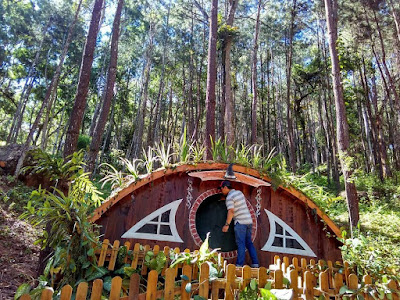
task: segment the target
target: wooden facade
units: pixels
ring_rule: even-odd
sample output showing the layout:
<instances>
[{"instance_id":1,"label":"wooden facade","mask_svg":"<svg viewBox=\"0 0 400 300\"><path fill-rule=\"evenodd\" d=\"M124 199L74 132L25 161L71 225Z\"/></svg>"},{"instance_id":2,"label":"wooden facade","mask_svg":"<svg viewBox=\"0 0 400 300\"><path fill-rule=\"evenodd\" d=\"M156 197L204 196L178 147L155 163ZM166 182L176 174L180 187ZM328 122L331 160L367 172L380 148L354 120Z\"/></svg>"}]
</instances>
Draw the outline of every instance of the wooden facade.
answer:
<instances>
[{"instance_id":1,"label":"wooden facade","mask_svg":"<svg viewBox=\"0 0 400 300\"><path fill-rule=\"evenodd\" d=\"M218 188L227 168L227 164L211 163L204 163L195 165L182 165L175 168L158 170L130 184L105 201L94 213L91 220L102 226L100 231L108 240L119 240L145 244L194 249L198 249L204 238L206 230L211 231L210 246L222 248L224 257L234 263L236 254L232 227L228 233L222 233L222 227L225 221L225 209ZM242 191L246 197L253 220L253 240L262 266L267 266L273 262L274 255L285 255L291 257L308 257L335 261L341 258L337 236L341 235L338 228L307 196L292 188L279 187L276 191L271 187L269 178L259 174L256 170L239 166L232 167L238 179L232 181L233 188Z\"/></svg>"}]
</instances>

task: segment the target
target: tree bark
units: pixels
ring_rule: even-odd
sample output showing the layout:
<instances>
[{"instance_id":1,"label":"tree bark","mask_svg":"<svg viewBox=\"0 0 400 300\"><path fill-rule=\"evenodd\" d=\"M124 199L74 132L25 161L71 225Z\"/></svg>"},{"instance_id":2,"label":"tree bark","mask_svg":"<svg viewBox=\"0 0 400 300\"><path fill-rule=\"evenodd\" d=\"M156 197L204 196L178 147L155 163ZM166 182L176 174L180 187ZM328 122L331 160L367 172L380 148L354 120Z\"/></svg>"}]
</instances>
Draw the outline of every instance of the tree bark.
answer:
<instances>
[{"instance_id":1,"label":"tree bark","mask_svg":"<svg viewBox=\"0 0 400 300\"><path fill-rule=\"evenodd\" d=\"M65 159L74 152L76 151L77 144L85 109L87 100L87 96L93 60L100 20L103 4L103 0L95 0L92 15L82 59L78 85L73 108L70 115L69 124L66 136L63 155Z\"/></svg>"},{"instance_id":2,"label":"tree bark","mask_svg":"<svg viewBox=\"0 0 400 300\"><path fill-rule=\"evenodd\" d=\"M72 39L72 35L78 18L82 2L82 0L79 0L77 8L74 17L73 21L69 27L68 33L60 59L59 64L58 64L49 87L46 93L45 98L42 105L46 105L47 113L44 120L42 138L41 148L45 151L47 144L47 137L46 139L47 131L47 125L49 121L49 116L52 106L54 102L56 92L61 74L61 72L64 62L66 56Z\"/></svg>"},{"instance_id":3,"label":"tree bark","mask_svg":"<svg viewBox=\"0 0 400 300\"><path fill-rule=\"evenodd\" d=\"M44 99L41 106L31 127L26 140L22 149L21 155L18 161L17 166L15 172L15 176L18 176L21 168L22 168L27 152L30 146L31 141L36 130L42 117L42 113L47 106L48 109L49 102L55 95L63 64L69 47L76 22L78 18L82 0L79 1L77 9L75 13L74 20L69 28L67 38L61 55L60 60L53 77ZM44 127L43 130L43 135L47 134Z\"/></svg>"},{"instance_id":4,"label":"tree bark","mask_svg":"<svg viewBox=\"0 0 400 300\"><path fill-rule=\"evenodd\" d=\"M293 4L291 12L291 20L289 30L289 39L287 52L286 63L286 72L287 88L286 92L287 114L286 119L287 117L287 136L289 148L289 160L292 172L296 172L297 167L296 166L296 151L294 137L294 133L292 116L291 101L291 82L292 66L293 46L294 28L295 24L294 24L296 13L297 0L293 0Z\"/></svg>"},{"instance_id":5,"label":"tree bark","mask_svg":"<svg viewBox=\"0 0 400 300\"><path fill-rule=\"evenodd\" d=\"M118 3L114 19L112 32L111 45L111 49L110 54L111 54L107 78L107 82L104 93L104 97L103 106L98 119L91 142L87 161L87 165L86 169L88 172L92 172L94 168L96 160L99 150L104 130L108 117L114 93L114 88L116 77L117 70L118 52L118 45L120 30L120 23L122 8L125 0L119 0Z\"/></svg>"},{"instance_id":6,"label":"tree bark","mask_svg":"<svg viewBox=\"0 0 400 300\"><path fill-rule=\"evenodd\" d=\"M51 17L42 31L42 38L40 42L39 46L36 52L34 60L31 65L21 94L19 103L16 111L14 117L12 125L9 134L7 138L7 144L16 143L20 128L21 128L24 113L29 97L31 91L34 83L36 79L36 66L38 63L40 55L47 32L52 20L51 21Z\"/></svg>"},{"instance_id":7,"label":"tree bark","mask_svg":"<svg viewBox=\"0 0 400 300\"><path fill-rule=\"evenodd\" d=\"M252 90L253 94L251 114L251 141L252 145L257 144L257 60L258 40L260 25L260 16L262 1L258 0L258 7L256 21L254 37L253 45L252 58Z\"/></svg>"},{"instance_id":8,"label":"tree bark","mask_svg":"<svg viewBox=\"0 0 400 300\"><path fill-rule=\"evenodd\" d=\"M216 81L216 77L217 69L216 71L217 30L218 22L217 18L218 10L218 0L212 0L211 16L210 21L209 35L208 58L207 79L206 102L206 121L205 136L206 156L207 160L212 158L211 148L211 139L215 141L215 104L216 98L215 91Z\"/></svg>"},{"instance_id":9,"label":"tree bark","mask_svg":"<svg viewBox=\"0 0 400 300\"><path fill-rule=\"evenodd\" d=\"M400 43L400 16L399 12L394 5L393 0L388 0L390 7L392 11L393 18L395 23L396 31L398 40Z\"/></svg>"},{"instance_id":10,"label":"tree bark","mask_svg":"<svg viewBox=\"0 0 400 300\"><path fill-rule=\"evenodd\" d=\"M324 0L325 4L327 26L328 30L329 44L330 56L331 54L332 72L333 88L335 100L337 125L337 140L341 165L344 178L347 203L349 213L350 229L352 237L353 235L353 229L357 226L359 219L358 197L355 185L351 178L352 172L353 172L352 167L348 164L349 152L349 132L342 87L341 81L339 61L338 56L338 52L336 48L337 38L337 0Z\"/></svg>"},{"instance_id":11,"label":"tree bark","mask_svg":"<svg viewBox=\"0 0 400 300\"><path fill-rule=\"evenodd\" d=\"M234 126L234 111L232 91L231 76L231 63L230 54L233 42L233 36L228 33L224 40L222 58L223 56L223 76L224 114L223 131L225 135L227 145L233 145L235 137L234 134L235 133ZM232 27L234 22L234 17L236 9L238 5L239 0L229 0L229 10L226 22L226 26Z\"/></svg>"},{"instance_id":12,"label":"tree bark","mask_svg":"<svg viewBox=\"0 0 400 300\"><path fill-rule=\"evenodd\" d=\"M167 48L168 34L167 34L169 27L170 6L168 4L168 8L166 24L166 29L164 33L163 49L162 60L162 66L161 75L158 93L155 110L156 112L156 118L154 126L154 131L152 140L156 142L159 141L160 128L161 120L161 116L163 112L163 105L162 98L164 94L164 89L165 85L164 80L165 74L166 56Z\"/></svg>"}]
</instances>

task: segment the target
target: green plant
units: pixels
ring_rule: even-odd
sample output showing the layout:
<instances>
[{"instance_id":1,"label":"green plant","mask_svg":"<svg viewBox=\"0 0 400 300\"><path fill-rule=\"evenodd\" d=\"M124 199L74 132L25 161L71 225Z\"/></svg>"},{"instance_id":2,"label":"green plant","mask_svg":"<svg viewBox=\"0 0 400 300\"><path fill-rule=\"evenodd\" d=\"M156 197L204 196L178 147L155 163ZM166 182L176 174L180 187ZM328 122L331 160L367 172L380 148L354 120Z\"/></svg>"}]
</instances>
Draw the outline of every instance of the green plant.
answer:
<instances>
[{"instance_id":1,"label":"green plant","mask_svg":"<svg viewBox=\"0 0 400 300\"><path fill-rule=\"evenodd\" d=\"M19 181L14 181L12 182L8 181L8 175L7 177L7 181L4 183L11 187L8 191L0 191L0 200L8 205L8 209L14 211L18 213L22 213L23 209L26 205L28 201L30 195L34 188L25 185Z\"/></svg>"},{"instance_id":2,"label":"green plant","mask_svg":"<svg viewBox=\"0 0 400 300\"><path fill-rule=\"evenodd\" d=\"M119 159L128 172L128 176L132 177L133 180L135 180L139 178L139 169L141 166L143 162L142 160L138 159L134 159L131 161L125 158L120 157Z\"/></svg>"},{"instance_id":3,"label":"green plant","mask_svg":"<svg viewBox=\"0 0 400 300\"><path fill-rule=\"evenodd\" d=\"M88 150L91 141L91 137L87 135L79 135L77 145L77 149L80 150Z\"/></svg>"},{"instance_id":4,"label":"green plant","mask_svg":"<svg viewBox=\"0 0 400 300\"><path fill-rule=\"evenodd\" d=\"M360 300L365 300L364 295L368 295L368 298L377 299L393 299L393 294L400 295L400 290L390 287L388 279L384 277L382 282L375 282L371 284L367 284L363 282L355 289L351 289L346 285L342 286L339 291L339 297L345 300L355 299Z\"/></svg>"},{"instance_id":5,"label":"green plant","mask_svg":"<svg viewBox=\"0 0 400 300\"><path fill-rule=\"evenodd\" d=\"M229 160L230 153L231 147L227 146L226 137L223 141L220 137L214 142L212 138L210 136L212 151L212 157L214 161L219 161L228 162Z\"/></svg>"},{"instance_id":6,"label":"green plant","mask_svg":"<svg viewBox=\"0 0 400 300\"><path fill-rule=\"evenodd\" d=\"M191 158L194 163L198 163L202 161L203 160L206 149L204 145L200 143L193 143L190 147Z\"/></svg>"},{"instance_id":7,"label":"green plant","mask_svg":"<svg viewBox=\"0 0 400 300\"><path fill-rule=\"evenodd\" d=\"M261 151L263 147L262 145L258 146L259 145L254 145L252 146L251 147L251 155L252 153L251 162L253 168L259 169L262 165L263 164L262 151ZM268 160L268 157L267 158Z\"/></svg>"},{"instance_id":8,"label":"green plant","mask_svg":"<svg viewBox=\"0 0 400 300\"><path fill-rule=\"evenodd\" d=\"M82 197L90 197L91 202L96 206L100 206L102 199L101 194L90 179L89 174L84 172L84 151L80 150L67 157L66 161L62 158L58 157L54 157L39 149L35 149L32 153L35 163L34 165L23 168L23 172L28 172L42 174L55 183L54 189L59 188L64 193L69 192L71 196L79 198Z\"/></svg>"},{"instance_id":9,"label":"green plant","mask_svg":"<svg viewBox=\"0 0 400 300\"><path fill-rule=\"evenodd\" d=\"M242 146L236 148L235 155L235 162L241 165L245 166L249 166L251 165L250 162L249 154L251 150L251 148L243 144L240 145Z\"/></svg>"},{"instance_id":10,"label":"green plant","mask_svg":"<svg viewBox=\"0 0 400 300\"><path fill-rule=\"evenodd\" d=\"M165 256L164 252L159 252L156 256L153 251L149 251L145 254L145 258L144 262L146 266L152 270L155 270L160 274L165 265L166 261L166 254Z\"/></svg>"},{"instance_id":11,"label":"green plant","mask_svg":"<svg viewBox=\"0 0 400 300\"><path fill-rule=\"evenodd\" d=\"M57 289L65 284L73 284L84 277L84 273L89 267L94 266L95 258L93 244L98 243L98 234L96 230L96 226L87 219L90 207L92 203L89 197L77 194L73 192L74 184L69 188L69 194L65 195L62 191L55 189L54 194L42 189L34 190L26 207L26 211L21 217L27 219L35 226L45 228L43 236L35 242L40 243L43 249L48 246L52 251L43 274L46 277L53 288Z\"/></svg>"},{"instance_id":12,"label":"green plant","mask_svg":"<svg viewBox=\"0 0 400 300\"><path fill-rule=\"evenodd\" d=\"M242 300L275 300L278 298L270 291L271 287L271 283L267 283L267 284L264 288L260 288L259 289L258 284L256 279L252 279L249 284L249 285L244 288L239 294L239 299Z\"/></svg>"},{"instance_id":13,"label":"green plant","mask_svg":"<svg viewBox=\"0 0 400 300\"><path fill-rule=\"evenodd\" d=\"M149 146L147 152L143 148L143 159L144 165L146 169L147 174L150 174L153 170L154 166L154 162L157 161L157 157L154 156L154 152L153 148Z\"/></svg>"},{"instance_id":14,"label":"green plant","mask_svg":"<svg viewBox=\"0 0 400 300\"><path fill-rule=\"evenodd\" d=\"M102 172L104 176L104 177L99 181L102 182L102 186L103 188L105 184L110 183L111 183L111 188L114 189L118 187L122 187L125 182L125 175L122 171L118 171L115 167L110 164L106 163L103 163L99 166L102 168Z\"/></svg>"},{"instance_id":15,"label":"green plant","mask_svg":"<svg viewBox=\"0 0 400 300\"><path fill-rule=\"evenodd\" d=\"M382 235L365 234L356 229L353 238L346 239L342 242L345 244L341 247L343 259L348 262L360 278L368 273L372 277L374 281L378 281L382 282L384 276L398 280L400 279L400 253L400 249L394 244L388 242L386 237Z\"/></svg>"},{"instance_id":16,"label":"green plant","mask_svg":"<svg viewBox=\"0 0 400 300\"><path fill-rule=\"evenodd\" d=\"M34 165L24 167L21 171L25 173L29 172L38 174L42 174L48 178L53 181L72 181L83 174L85 165L84 160L84 151L82 150L75 152L71 155L67 157L66 161L61 157L53 156L47 153L40 149L35 149L29 152L33 157L34 161Z\"/></svg>"},{"instance_id":17,"label":"green plant","mask_svg":"<svg viewBox=\"0 0 400 300\"><path fill-rule=\"evenodd\" d=\"M210 280L221 277L222 275L222 269L221 260L217 252L219 248L210 251L209 246L209 237L210 233L207 233L206 238L200 247L199 251L196 251L188 253L183 253L175 254L170 267L172 268L176 265L180 263L195 264L195 263L200 267L202 263L207 263L209 266L209 276Z\"/></svg>"},{"instance_id":18,"label":"green plant","mask_svg":"<svg viewBox=\"0 0 400 300\"><path fill-rule=\"evenodd\" d=\"M158 144L156 144L155 152L156 152L155 160L157 161L158 160L163 168L167 168L170 164L170 160L174 153L170 153L171 148L169 144L168 143L167 148L162 141Z\"/></svg>"},{"instance_id":19,"label":"green plant","mask_svg":"<svg viewBox=\"0 0 400 300\"><path fill-rule=\"evenodd\" d=\"M175 152L179 153L179 161L182 163L186 163L190 158L190 154L191 146L188 144L187 139L187 129L185 125L181 138L180 139L180 140L177 151Z\"/></svg>"}]
</instances>

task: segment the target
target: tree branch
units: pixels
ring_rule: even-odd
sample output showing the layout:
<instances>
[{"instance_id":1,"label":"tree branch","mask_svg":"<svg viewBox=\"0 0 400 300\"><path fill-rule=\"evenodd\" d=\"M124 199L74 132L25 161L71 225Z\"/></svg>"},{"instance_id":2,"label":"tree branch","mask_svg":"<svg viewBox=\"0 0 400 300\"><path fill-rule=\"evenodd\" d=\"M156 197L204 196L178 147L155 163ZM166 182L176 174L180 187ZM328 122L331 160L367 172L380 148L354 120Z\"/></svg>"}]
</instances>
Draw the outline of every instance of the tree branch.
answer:
<instances>
[{"instance_id":1,"label":"tree branch","mask_svg":"<svg viewBox=\"0 0 400 300\"><path fill-rule=\"evenodd\" d=\"M209 18L208 14L207 13L204 9L197 1L198 0L193 0L194 4L200 11L203 15L206 21L208 22Z\"/></svg>"}]
</instances>

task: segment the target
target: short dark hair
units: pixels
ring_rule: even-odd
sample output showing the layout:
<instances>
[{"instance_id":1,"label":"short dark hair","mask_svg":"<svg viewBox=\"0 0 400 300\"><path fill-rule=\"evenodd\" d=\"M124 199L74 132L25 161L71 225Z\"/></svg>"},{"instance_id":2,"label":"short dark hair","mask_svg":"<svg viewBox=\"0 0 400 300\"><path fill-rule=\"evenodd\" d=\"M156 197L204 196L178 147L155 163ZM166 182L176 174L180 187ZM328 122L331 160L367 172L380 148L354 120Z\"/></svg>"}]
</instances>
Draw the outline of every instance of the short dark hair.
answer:
<instances>
[{"instance_id":1,"label":"short dark hair","mask_svg":"<svg viewBox=\"0 0 400 300\"><path fill-rule=\"evenodd\" d=\"M222 189L224 187L228 187L229 189L233 188L231 186L231 182L226 180L225 180L223 181L222 181L219 188Z\"/></svg>"}]
</instances>

